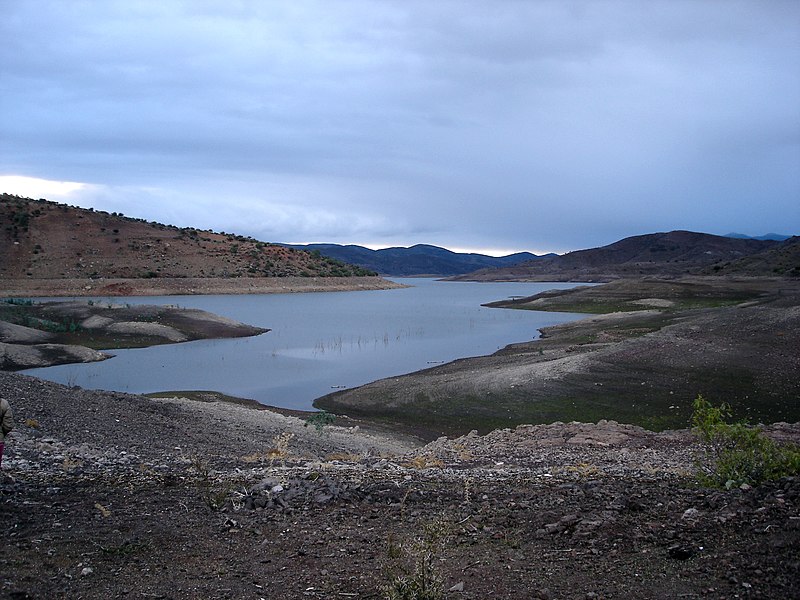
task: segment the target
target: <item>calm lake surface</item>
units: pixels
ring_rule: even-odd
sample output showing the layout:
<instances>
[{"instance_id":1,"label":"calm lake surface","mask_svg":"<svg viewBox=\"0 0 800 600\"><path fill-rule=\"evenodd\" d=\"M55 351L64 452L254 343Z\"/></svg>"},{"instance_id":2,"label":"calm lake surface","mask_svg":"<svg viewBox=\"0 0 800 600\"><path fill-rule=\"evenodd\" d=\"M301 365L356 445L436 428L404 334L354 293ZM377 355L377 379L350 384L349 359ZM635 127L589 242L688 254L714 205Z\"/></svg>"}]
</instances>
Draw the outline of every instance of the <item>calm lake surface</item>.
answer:
<instances>
[{"instance_id":1,"label":"calm lake surface","mask_svg":"<svg viewBox=\"0 0 800 600\"><path fill-rule=\"evenodd\" d=\"M579 285L564 283L492 283L444 282L423 278L394 280L414 287L394 290L261 295L98 298L94 300L135 304L169 304L202 309L272 331L252 338L200 341L138 349L109 350L116 357L99 363L57 366L24 371L31 376L85 388L141 393L171 390L212 390L280 407L305 410L313 409L312 400L337 389L361 385L385 377L408 373L460 358L490 354L511 343L527 341L538 338L538 328L583 318L576 314L485 308L480 304L515 296L526 296L550 289L564 289Z\"/></svg>"}]
</instances>

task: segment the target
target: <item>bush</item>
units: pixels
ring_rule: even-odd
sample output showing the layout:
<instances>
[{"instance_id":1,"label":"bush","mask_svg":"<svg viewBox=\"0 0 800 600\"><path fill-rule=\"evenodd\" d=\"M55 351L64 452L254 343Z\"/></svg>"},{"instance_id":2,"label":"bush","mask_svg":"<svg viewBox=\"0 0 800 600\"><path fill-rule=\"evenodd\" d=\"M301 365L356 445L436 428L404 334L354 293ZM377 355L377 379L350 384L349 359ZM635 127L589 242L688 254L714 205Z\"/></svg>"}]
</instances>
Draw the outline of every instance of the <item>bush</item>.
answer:
<instances>
[{"instance_id":1,"label":"bush","mask_svg":"<svg viewBox=\"0 0 800 600\"><path fill-rule=\"evenodd\" d=\"M388 574L390 582L381 588L386 600L441 600L445 597L444 579L437 566L438 558L450 534L451 525L443 520L437 520L423 525L421 534L408 545L396 545L390 538L388 548L388 557L398 564Z\"/></svg>"},{"instance_id":2,"label":"bush","mask_svg":"<svg viewBox=\"0 0 800 600\"><path fill-rule=\"evenodd\" d=\"M323 410L321 410L308 417L305 421L305 425L303 426L313 425L318 433L321 433L325 426L335 422L336 416Z\"/></svg>"},{"instance_id":3,"label":"bush","mask_svg":"<svg viewBox=\"0 0 800 600\"><path fill-rule=\"evenodd\" d=\"M697 476L701 484L729 489L745 484L759 486L762 482L800 473L800 448L793 444L778 444L766 436L760 428L750 426L744 421L729 424L725 419L731 416L730 406L724 403L717 407L713 406L702 396L698 396L693 405L692 425L695 432L706 446L706 460L698 464Z\"/></svg>"},{"instance_id":4,"label":"bush","mask_svg":"<svg viewBox=\"0 0 800 600\"><path fill-rule=\"evenodd\" d=\"M22 306L33 306L33 301L29 299L8 298L4 300L5 303L13 305Z\"/></svg>"}]
</instances>

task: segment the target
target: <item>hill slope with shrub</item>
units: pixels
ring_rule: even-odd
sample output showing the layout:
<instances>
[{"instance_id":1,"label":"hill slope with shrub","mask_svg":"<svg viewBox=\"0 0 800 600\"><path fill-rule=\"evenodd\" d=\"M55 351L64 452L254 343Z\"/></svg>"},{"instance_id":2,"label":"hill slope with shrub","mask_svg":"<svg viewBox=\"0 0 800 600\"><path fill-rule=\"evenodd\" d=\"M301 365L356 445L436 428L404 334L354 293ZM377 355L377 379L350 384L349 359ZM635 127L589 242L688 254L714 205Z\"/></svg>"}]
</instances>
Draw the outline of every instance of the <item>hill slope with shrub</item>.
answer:
<instances>
[{"instance_id":1,"label":"hill slope with shrub","mask_svg":"<svg viewBox=\"0 0 800 600\"><path fill-rule=\"evenodd\" d=\"M465 280L493 281L514 280L557 281L609 281L615 279L648 276L676 276L692 274L714 265L728 263L778 247L782 242L771 240L739 239L687 231L673 231L665 233L656 233L629 237L606 246L572 252L559 256L547 257L506 268L482 270L459 278Z\"/></svg>"},{"instance_id":2,"label":"hill slope with shrub","mask_svg":"<svg viewBox=\"0 0 800 600\"><path fill-rule=\"evenodd\" d=\"M375 273L314 253L310 253L227 233L177 227L124 216L119 213L110 213L0 193L0 279L27 278L37 279L106 278L180 278L189 277L212 278L304 276L311 277L341 277L375 275Z\"/></svg>"},{"instance_id":3,"label":"hill slope with shrub","mask_svg":"<svg viewBox=\"0 0 800 600\"><path fill-rule=\"evenodd\" d=\"M800 236L793 236L782 243L764 251L729 262L717 264L704 270L707 274L758 276L782 276L796 277L800 276Z\"/></svg>"}]
</instances>

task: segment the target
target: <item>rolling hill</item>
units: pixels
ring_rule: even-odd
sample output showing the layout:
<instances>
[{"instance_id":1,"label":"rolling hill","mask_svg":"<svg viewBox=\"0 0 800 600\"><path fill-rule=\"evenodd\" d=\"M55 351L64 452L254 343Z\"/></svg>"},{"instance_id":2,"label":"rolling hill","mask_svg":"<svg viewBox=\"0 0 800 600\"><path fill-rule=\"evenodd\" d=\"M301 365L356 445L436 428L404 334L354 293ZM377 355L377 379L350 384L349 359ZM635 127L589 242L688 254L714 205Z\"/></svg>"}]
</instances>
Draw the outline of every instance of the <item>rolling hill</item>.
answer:
<instances>
[{"instance_id":1,"label":"rolling hill","mask_svg":"<svg viewBox=\"0 0 800 600\"><path fill-rule=\"evenodd\" d=\"M761 276L766 275L800 277L800 235L789 238L783 242L764 251L734 260L729 262L721 263L705 268L704 272L709 274L730 275Z\"/></svg>"},{"instance_id":2,"label":"rolling hill","mask_svg":"<svg viewBox=\"0 0 800 600\"><path fill-rule=\"evenodd\" d=\"M728 263L778 247L786 243L773 240L740 239L686 231L673 231L665 233L656 233L630 237L602 247L571 252L563 255L547 257L506 268L480 270L454 279L483 281L522 280L545 281L577 281L598 282L630 277L655 276L676 276L697 273L718 264Z\"/></svg>"},{"instance_id":3,"label":"rolling hill","mask_svg":"<svg viewBox=\"0 0 800 600\"><path fill-rule=\"evenodd\" d=\"M409 247L397 247L375 250L355 245L319 244L287 245L292 248L319 252L322 255L390 276L419 276L424 275L447 276L469 273L479 269L510 266L523 262L541 258L531 253L524 252L498 257L474 253L458 253L436 246L420 244Z\"/></svg>"},{"instance_id":4,"label":"rolling hill","mask_svg":"<svg viewBox=\"0 0 800 600\"><path fill-rule=\"evenodd\" d=\"M337 277L377 275L373 272L323 256L232 234L177 227L111 213L0 193L0 278L60 279L81 278L185 278L282 277L286 276Z\"/></svg>"}]
</instances>

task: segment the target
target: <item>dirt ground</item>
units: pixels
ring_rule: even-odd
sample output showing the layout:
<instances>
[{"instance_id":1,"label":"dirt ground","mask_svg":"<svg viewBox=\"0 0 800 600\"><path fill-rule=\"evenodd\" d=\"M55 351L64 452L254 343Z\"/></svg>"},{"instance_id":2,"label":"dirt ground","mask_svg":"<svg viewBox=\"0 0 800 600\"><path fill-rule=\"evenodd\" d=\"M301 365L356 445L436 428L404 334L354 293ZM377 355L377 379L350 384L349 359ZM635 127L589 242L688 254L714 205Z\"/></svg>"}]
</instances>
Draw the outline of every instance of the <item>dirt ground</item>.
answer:
<instances>
[{"instance_id":1,"label":"dirt ground","mask_svg":"<svg viewBox=\"0 0 800 600\"><path fill-rule=\"evenodd\" d=\"M95 297L188 295L207 294L250 294L372 290L389 289L403 286L379 277L242 277L214 278L184 277L178 278L160 277L155 278L121 279L84 279L78 278L62 279L17 279L5 278L0 281L0 297L14 298L91 296Z\"/></svg>"},{"instance_id":2,"label":"dirt ground","mask_svg":"<svg viewBox=\"0 0 800 600\"><path fill-rule=\"evenodd\" d=\"M383 586L421 560L441 582L447 598L800 598L800 479L786 479L754 489L710 490L696 486L689 477L699 450L688 432L651 433L637 427L612 423L529 426L435 441L424 447L409 438L382 438L355 427L326 426L319 431L299 418L227 403L164 399L73 389L11 373L0 373L0 392L15 408L18 427L8 440L2 467L14 479L0 484L0 598L26 598L384 598ZM800 439L800 426L780 425L770 430L779 439Z\"/></svg>"}]
</instances>

